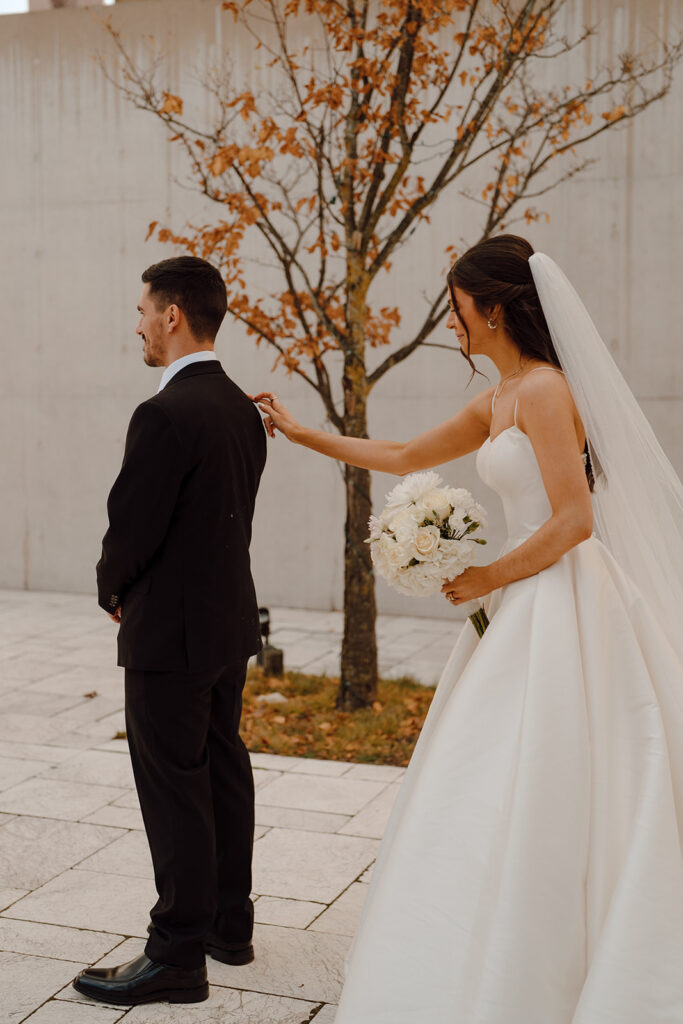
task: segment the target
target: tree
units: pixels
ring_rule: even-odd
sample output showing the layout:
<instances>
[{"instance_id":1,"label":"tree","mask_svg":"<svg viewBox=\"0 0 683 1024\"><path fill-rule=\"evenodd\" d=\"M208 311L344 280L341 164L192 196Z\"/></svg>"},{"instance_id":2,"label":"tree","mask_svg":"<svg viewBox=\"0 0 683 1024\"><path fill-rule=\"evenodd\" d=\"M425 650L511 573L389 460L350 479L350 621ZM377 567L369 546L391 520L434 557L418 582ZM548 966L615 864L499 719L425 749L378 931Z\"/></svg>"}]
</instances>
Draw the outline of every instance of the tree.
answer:
<instances>
[{"instance_id":1,"label":"tree","mask_svg":"<svg viewBox=\"0 0 683 1024\"><path fill-rule=\"evenodd\" d=\"M288 373L297 375L318 393L331 426L342 434L366 437L368 396L385 374L425 345L446 311L446 286L431 298L423 322L410 338L396 346L391 343L401 320L400 309L372 303L371 288L415 229L426 223L438 199L477 174L479 185L464 192L482 207L480 239L524 219L528 224L544 215L532 202L592 163L577 156L578 147L641 113L668 91L682 43L660 43L651 58L623 53L615 67L596 67L591 80L543 89L533 82L536 65L545 60L561 61L597 31L589 27L570 39L560 33L558 22L565 0L245 0L223 4L224 16L240 24L278 78L276 91L256 94L231 74L229 63L207 75L203 84L213 97L214 119L186 113L184 101L157 81L164 62L158 55L149 68L138 66L111 21L108 28L118 51L118 71L109 75L136 106L155 115L185 153L195 189L217 206L213 222L179 231L152 221L148 233L216 263L226 278L230 313L260 342L270 346ZM369 472L345 466L346 501L344 610L345 618L338 707L366 706L377 694L374 581L366 538L371 508ZM265 300L256 294L246 275L246 239L271 268L272 286ZM370 369L367 356L374 348L388 350Z\"/></svg>"}]
</instances>

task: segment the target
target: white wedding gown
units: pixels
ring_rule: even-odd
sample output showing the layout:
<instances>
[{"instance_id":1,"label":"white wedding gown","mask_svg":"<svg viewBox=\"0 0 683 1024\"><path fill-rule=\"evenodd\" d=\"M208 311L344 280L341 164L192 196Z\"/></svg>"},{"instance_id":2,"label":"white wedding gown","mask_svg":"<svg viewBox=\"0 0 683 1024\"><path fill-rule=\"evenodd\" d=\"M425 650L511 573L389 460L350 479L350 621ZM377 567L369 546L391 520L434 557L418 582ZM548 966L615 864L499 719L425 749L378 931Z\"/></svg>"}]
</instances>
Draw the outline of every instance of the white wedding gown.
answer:
<instances>
[{"instance_id":1,"label":"white wedding gown","mask_svg":"<svg viewBox=\"0 0 683 1024\"><path fill-rule=\"evenodd\" d=\"M498 590L489 599L490 626L481 641L467 622L445 668L387 828L352 951L335 1024L683 1024L683 668L639 592L594 535L544 571ZM477 454L478 475L502 497L508 531L505 552L529 537L550 515L550 506L530 439L515 425L484 444Z\"/></svg>"}]
</instances>

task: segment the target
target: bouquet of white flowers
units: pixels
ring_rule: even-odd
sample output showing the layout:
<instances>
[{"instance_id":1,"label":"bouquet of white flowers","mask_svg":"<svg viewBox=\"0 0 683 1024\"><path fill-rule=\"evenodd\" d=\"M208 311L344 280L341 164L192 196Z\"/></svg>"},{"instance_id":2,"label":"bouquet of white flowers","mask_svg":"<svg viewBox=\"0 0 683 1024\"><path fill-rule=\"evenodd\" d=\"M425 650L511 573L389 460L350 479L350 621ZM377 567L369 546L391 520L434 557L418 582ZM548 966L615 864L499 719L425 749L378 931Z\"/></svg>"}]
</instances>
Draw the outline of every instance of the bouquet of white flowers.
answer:
<instances>
[{"instance_id":1,"label":"bouquet of white flowers","mask_svg":"<svg viewBox=\"0 0 683 1024\"><path fill-rule=\"evenodd\" d=\"M369 523L372 560L376 570L395 589L410 596L427 596L440 592L443 583L459 575L473 563L476 544L485 544L487 540L474 535L487 525L485 511L466 489L446 487L437 472L428 472L409 475L388 493L384 510L379 517L372 516ZM480 601L467 603L475 609L468 615L480 637L489 621Z\"/></svg>"}]
</instances>

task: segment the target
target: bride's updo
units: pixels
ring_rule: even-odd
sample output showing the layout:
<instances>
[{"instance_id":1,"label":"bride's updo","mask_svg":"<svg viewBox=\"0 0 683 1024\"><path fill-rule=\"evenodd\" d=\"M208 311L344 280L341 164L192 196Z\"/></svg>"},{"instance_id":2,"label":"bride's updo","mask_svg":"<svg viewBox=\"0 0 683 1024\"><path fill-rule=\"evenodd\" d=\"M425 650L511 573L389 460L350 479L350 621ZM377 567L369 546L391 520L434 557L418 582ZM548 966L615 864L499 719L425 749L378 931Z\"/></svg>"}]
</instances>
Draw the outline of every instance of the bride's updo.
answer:
<instances>
[{"instance_id":1,"label":"bride's updo","mask_svg":"<svg viewBox=\"0 0 683 1024\"><path fill-rule=\"evenodd\" d=\"M453 265L448 274L447 281L453 305L467 336L467 349L460 349L475 374L479 373L470 356L470 339L468 327L458 308L454 291L456 286L471 296L479 313L488 318L492 307L500 304L505 329L525 358L542 360L561 369L529 265L529 259L534 251L530 243L519 235L503 234L485 239L468 250ZM585 467L590 490L594 488L594 477L587 440L585 451Z\"/></svg>"},{"instance_id":2,"label":"bride's updo","mask_svg":"<svg viewBox=\"0 0 683 1024\"><path fill-rule=\"evenodd\" d=\"M536 289L528 261L534 250L527 240L517 235L504 234L488 238L476 244L454 263L449 272L447 280L453 304L467 335L467 349L462 351L473 371L477 372L469 353L470 341L468 328L458 309L454 291L456 286L471 296L479 313L488 318L492 306L501 304L505 329L525 357L543 360L559 368L560 364L552 342L549 330Z\"/></svg>"}]
</instances>

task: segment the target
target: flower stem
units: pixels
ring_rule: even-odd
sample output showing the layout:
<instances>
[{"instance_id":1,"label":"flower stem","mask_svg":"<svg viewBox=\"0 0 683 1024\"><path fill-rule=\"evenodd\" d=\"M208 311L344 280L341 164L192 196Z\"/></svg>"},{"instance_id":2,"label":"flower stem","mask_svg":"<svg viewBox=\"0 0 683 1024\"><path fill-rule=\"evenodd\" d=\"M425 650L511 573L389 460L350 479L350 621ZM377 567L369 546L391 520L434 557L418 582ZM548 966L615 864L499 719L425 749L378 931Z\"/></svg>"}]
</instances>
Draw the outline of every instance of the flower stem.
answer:
<instances>
[{"instance_id":1,"label":"flower stem","mask_svg":"<svg viewBox=\"0 0 683 1024\"><path fill-rule=\"evenodd\" d=\"M481 638L489 624L489 620L483 606L477 612L469 616L469 618L473 625L479 637Z\"/></svg>"}]
</instances>

